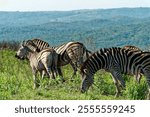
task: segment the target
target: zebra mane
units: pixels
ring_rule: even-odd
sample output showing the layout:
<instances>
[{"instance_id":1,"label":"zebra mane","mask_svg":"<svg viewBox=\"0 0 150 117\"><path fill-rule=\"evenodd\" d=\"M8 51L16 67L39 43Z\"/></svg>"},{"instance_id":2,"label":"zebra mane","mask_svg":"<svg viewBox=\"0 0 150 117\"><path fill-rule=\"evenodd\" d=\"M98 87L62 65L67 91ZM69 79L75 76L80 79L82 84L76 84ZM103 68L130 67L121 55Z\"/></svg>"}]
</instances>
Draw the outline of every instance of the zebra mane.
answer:
<instances>
[{"instance_id":1,"label":"zebra mane","mask_svg":"<svg viewBox=\"0 0 150 117\"><path fill-rule=\"evenodd\" d=\"M34 52L37 51L35 52L39 52L39 50L36 45L31 41L33 40L29 40L25 41L25 39L22 43L22 46L25 46L29 49Z\"/></svg>"},{"instance_id":2,"label":"zebra mane","mask_svg":"<svg viewBox=\"0 0 150 117\"><path fill-rule=\"evenodd\" d=\"M40 39L39 39L35 38L37 39L32 39L32 41L36 46L39 51L43 50L45 48L49 47L50 45L46 42Z\"/></svg>"},{"instance_id":3,"label":"zebra mane","mask_svg":"<svg viewBox=\"0 0 150 117\"><path fill-rule=\"evenodd\" d=\"M46 42L40 39L39 39L35 38L37 39L27 40L26 42L26 46L33 51L39 52L45 48L49 47L49 44Z\"/></svg>"},{"instance_id":4,"label":"zebra mane","mask_svg":"<svg viewBox=\"0 0 150 117\"><path fill-rule=\"evenodd\" d=\"M122 48L124 49L133 51L137 51L141 52L143 51L139 48L135 46L127 45Z\"/></svg>"},{"instance_id":5,"label":"zebra mane","mask_svg":"<svg viewBox=\"0 0 150 117\"><path fill-rule=\"evenodd\" d=\"M101 48L101 49L97 51L97 53L102 54L110 52L114 50L118 50L122 48L118 47L113 47L111 48Z\"/></svg>"}]
</instances>

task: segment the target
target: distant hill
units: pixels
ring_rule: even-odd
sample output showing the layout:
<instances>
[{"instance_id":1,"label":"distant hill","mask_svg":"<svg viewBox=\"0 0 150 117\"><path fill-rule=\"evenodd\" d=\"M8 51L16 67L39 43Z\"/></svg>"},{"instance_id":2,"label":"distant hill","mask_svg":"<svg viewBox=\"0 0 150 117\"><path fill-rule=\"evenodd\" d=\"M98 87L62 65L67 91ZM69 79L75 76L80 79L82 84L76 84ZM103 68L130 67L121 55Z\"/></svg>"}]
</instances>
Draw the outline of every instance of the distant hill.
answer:
<instances>
[{"instance_id":1,"label":"distant hill","mask_svg":"<svg viewBox=\"0 0 150 117\"><path fill-rule=\"evenodd\" d=\"M86 10L64 11L59 11L25 12L0 12L0 40L21 40L35 38L39 38L43 39L47 41L52 45L56 45L72 40L84 42L88 48L94 50L94 49L103 47L122 46L128 44L134 45L138 46L142 48L147 48L150 44L150 8L119 8L117 9L108 9Z\"/></svg>"}]
</instances>

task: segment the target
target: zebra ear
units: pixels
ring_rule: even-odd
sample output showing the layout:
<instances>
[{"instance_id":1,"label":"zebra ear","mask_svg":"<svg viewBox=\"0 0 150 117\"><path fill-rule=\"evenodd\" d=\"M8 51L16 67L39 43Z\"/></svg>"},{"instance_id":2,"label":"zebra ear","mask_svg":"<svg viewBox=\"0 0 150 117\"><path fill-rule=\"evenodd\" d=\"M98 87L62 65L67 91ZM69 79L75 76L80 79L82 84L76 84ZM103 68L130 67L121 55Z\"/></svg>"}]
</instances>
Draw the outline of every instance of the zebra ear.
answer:
<instances>
[{"instance_id":1,"label":"zebra ear","mask_svg":"<svg viewBox=\"0 0 150 117\"><path fill-rule=\"evenodd\" d=\"M22 42L22 46L25 46L25 42L26 43L24 39Z\"/></svg>"}]
</instances>

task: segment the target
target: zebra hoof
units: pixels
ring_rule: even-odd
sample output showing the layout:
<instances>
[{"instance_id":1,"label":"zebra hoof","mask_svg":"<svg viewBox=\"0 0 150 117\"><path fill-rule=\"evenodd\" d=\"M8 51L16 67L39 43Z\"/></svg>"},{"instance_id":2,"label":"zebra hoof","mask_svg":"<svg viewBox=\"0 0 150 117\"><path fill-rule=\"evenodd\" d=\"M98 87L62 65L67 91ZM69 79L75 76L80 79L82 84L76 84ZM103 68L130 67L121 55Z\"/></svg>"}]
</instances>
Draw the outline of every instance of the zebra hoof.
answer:
<instances>
[{"instance_id":1,"label":"zebra hoof","mask_svg":"<svg viewBox=\"0 0 150 117\"><path fill-rule=\"evenodd\" d=\"M79 92L84 93L85 93L85 90L80 89L82 90Z\"/></svg>"},{"instance_id":2,"label":"zebra hoof","mask_svg":"<svg viewBox=\"0 0 150 117\"><path fill-rule=\"evenodd\" d=\"M41 86L38 84L34 84L33 88L34 90L39 87Z\"/></svg>"},{"instance_id":3,"label":"zebra hoof","mask_svg":"<svg viewBox=\"0 0 150 117\"><path fill-rule=\"evenodd\" d=\"M150 94L147 95L147 100L150 100Z\"/></svg>"}]
</instances>

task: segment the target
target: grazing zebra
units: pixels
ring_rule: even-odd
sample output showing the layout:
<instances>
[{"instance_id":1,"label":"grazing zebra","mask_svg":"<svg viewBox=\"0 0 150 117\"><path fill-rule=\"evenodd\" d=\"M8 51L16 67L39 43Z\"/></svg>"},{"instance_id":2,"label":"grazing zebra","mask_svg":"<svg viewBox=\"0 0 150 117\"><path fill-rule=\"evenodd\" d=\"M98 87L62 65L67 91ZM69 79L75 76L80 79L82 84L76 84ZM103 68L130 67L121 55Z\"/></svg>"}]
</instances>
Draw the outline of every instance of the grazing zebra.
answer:
<instances>
[{"instance_id":1,"label":"grazing zebra","mask_svg":"<svg viewBox=\"0 0 150 117\"><path fill-rule=\"evenodd\" d=\"M77 69L78 67L82 65L84 56L87 58L88 58L88 57L91 53L90 51L86 49L86 48L82 43L78 42L69 42L64 44L63 44L59 46L53 47L50 48L53 48L55 50L58 55L58 67L59 65L58 69L59 73L63 77L61 70L61 68L60 67L65 65L70 64L72 67L74 71L73 75L72 75L71 79L76 75ZM29 40L29 42L32 41L34 43L33 48L34 46L38 53L40 51L44 48L45 48L49 47L49 44L46 42L42 40L38 39L32 39L34 40Z\"/></svg>"},{"instance_id":2,"label":"grazing zebra","mask_svg":"<svg viewBox=\"0 0 150 117\"><path fill-rule=\"evenodd\" d=\"M135 52L143 52L141 49L135 46L128 45L123 47L123 48L127 50L129 50ZM141 78L142 78L142 74L138 73L137 75L134 75L135 80L140 84Z\"/></svg>"},{"instance_id":3,"label":"grazing zebra","mask_svg":"<svg viewBox=\"0 0 150 117\"><path fill-rule=\"evenodd\" d=\"M58 55L54 49L50 48L46 48L41 51L38 53L34 50L33 49L31 45L30 47L30 42L26 41L22 41L24 42L21 45L21 46L18 51L17 50L16 57L19 59L23 59L28 58L30 62L30 67L31 65L33 75L34 83L34 87L35 89L38 85L37 80L37 72L39 71L43 78L43 71L46 71L48 73L49 77L54 78L57 74L58 73L57 68L57 63Z\"/></svg>"},{"instance_id":4,"label":"grazing zebra","mask_svg":"<svg viewBox=\"0 0 150 117\"><path fill-rule=\"evenodd\" d=\"M83 64L80 70L81 70L82 82L81 88L81 92L83 92L87 91L92 84L93 82L94 73L100 69L104 69L109 72L110 72L113 77L114 83L116 87L116 95L114 96L118 96L120 92L119 82L121 85L121 86L125 87L125 83L123 79L122 78L122 73L131 75L135 75L139 73L142 73L146 78L149 88L148 98L150 98L150 53L148 52L137 53L132 51L121 48L113 47L115 48L101 49L96 52L87 59Z\"/></svg>"}]
</instances>

